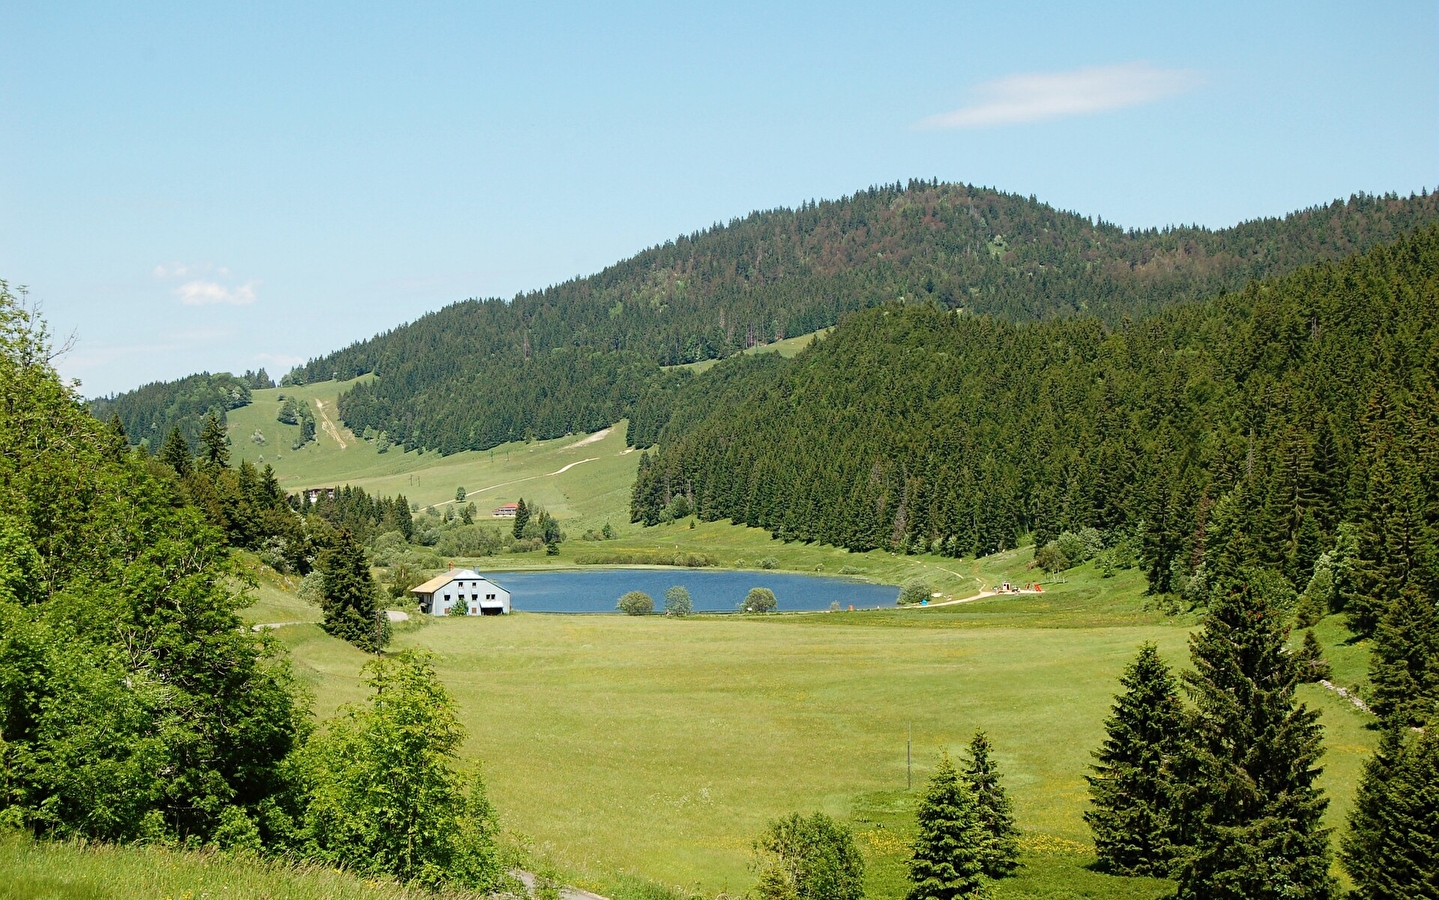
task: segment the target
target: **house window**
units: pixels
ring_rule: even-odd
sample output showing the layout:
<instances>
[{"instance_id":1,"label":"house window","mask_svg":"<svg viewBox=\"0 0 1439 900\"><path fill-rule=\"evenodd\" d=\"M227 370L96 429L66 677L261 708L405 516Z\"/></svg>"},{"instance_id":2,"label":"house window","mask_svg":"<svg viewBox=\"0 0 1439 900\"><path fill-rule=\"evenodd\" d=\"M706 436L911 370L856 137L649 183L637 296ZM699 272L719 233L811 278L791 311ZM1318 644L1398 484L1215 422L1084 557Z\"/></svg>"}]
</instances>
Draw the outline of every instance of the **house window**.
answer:
<instances>
[{"instance_id":1,"label":"house window","mask_svg":"<svg viewBox=\"0 0 1439 900\"><path fill-rule=\"evenodd\" d=\"M496 599L496 595L494 594L487 594L486 597L487 600L492 600Z\"/></svg>"}]
</instances>

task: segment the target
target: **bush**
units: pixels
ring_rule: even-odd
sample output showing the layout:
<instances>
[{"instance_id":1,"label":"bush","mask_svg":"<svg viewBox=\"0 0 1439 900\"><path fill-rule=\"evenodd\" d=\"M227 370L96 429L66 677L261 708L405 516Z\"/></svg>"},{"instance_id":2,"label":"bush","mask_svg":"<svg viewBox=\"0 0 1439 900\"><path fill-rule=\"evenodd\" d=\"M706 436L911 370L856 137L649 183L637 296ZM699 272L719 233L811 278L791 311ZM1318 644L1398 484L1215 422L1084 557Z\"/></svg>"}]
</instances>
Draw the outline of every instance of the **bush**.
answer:
<instances>
[{"instance_id":1,"label":"bush","mask_svg":"<svg viewBox=\"0 0 1439 900\"><path fill-rule=\"evenodd\" d=\"M770 570L777 568L778 564L778 559L772 556L769 556L762 559L759 564L761 569Z\"/></svg>"},{"instance_id":2,"label":"bush","mask_svg":"<svg viewBox=\"0 0 1439 900\"><path fill-rule=\"evenodd\" d=\"M718 566L718 559L712 555L682 551L662 551L630 550L587 554L576 557L575 562L581 565L662 565L692 568Z\"/></svg>"},{"instance_id":3,"label":"bush","mask_svg":"<svg viewBox=\"0 0 1439 900\"><path fill-rule=\"evenodd\" d=\"M1054 573L1066 570L1071 566L1068 559L1059 549L1057 541L1051 541L1036 550L1034 560L1037 565L1047 573Z\"/></svg>"},{"instance_id":4,"label":"bush","mask_svg":"<svg viewBox=\"0 0 1439 900\"><path fill-rule=\"evenodd\" d=\"M899 605L912 605L917 604L929 598L932 592L931 586L921 579L915 578L906 581L902 586L897 601Z\"/></svg>"},{"instance_id":5,"label":"bush","mask_svg":"<svg viewBox=\"0 0 1439 900\"><path fill-rule=\"evenodd\" d=\"M628 615L635 616L644 616L652 614L654 610L654 600L647 594L640 591L631 591L623 595L619 600L616 608Z\"/></svg>"},{"instance_id":6,"label":"bush","mask_svg":"<svg viewBox=\"0 0 1439 900\"><path fill-rule=\"evenodd\" d=\"M681 618L692 614L692 602L689 592L682 586L676 585L668 589L665 594L665 615Z\"/></svg>"},{"instance_id":7,"label":"bush","mask_svg":"<svg viewBox=\"0 0 1439 900\"><path fill-rule=\"evenodd\" d=\"M762 587L757 587L750 590L741 606L741 611L755 613L768 613L777 611L777 600L772 590Z\"/></svg>"},{"instance_id":8,"label":"bush","mask_svg":"<svg viewBox=\"0 0 1439 900\"><path fill-rule=\"evenodd\" d=\"M796 813L771 823L766 832L754 844L754 867L758 875L755 893L759 900L862 900L864 893L864 862L850 831L821 812L806 818Z\"/></svg>"},{"instance_id":9,"label":"bush","mask_svg":"<svg viewBox=\"0 0 1439 900\"><path fill-rule=\"evenodd\" d=\"M862 574L867 571L865 568L846 565L839 568L839 574L844 575L855 575Z\"/></svg>"}]
</instances>

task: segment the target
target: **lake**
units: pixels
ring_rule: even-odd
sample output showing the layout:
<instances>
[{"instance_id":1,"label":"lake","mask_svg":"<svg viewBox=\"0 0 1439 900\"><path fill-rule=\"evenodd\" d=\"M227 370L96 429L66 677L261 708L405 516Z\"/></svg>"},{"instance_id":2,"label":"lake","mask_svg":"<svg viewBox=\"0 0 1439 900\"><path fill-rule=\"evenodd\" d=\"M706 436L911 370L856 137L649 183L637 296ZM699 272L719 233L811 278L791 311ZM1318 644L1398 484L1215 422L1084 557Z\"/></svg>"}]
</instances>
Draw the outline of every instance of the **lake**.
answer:
<instances>
[{"instance_id":1,"label":"lake","mask_svg":"<svg viewBox=\"0 0 1439 900\"><path fill-rule=\"evenodd\" d=\"M752 587L769 587L776 595L779 612L829 610L831 603L858 608L894 607L899 588L895 586L875 584L838 577L764 571L720 571L697 569L599 569L595 570L503 571L480 573L512 592L512 608L519 611L558 613L613 613L620 596L630 590L644 591L654 599L657 613L662 611L665 590L679 584L689 591L695 612L733 612Z\"/></svg>"}]
</instances>

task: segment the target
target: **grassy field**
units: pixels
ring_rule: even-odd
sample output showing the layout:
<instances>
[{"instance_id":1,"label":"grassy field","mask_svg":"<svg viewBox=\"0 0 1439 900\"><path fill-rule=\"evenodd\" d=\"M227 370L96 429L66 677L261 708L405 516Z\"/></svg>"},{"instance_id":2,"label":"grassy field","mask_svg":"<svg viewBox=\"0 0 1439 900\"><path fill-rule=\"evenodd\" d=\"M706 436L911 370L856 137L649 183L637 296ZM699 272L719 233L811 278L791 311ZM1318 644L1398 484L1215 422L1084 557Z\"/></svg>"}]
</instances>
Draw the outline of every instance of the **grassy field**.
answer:
<instances>
[{"instance_id":1,"label":"grassy field","mask_svg":"<svg viewBox=\"0 0 1439 900\"><path fill-rule=\"evenodd\" d=\"M1024 836L1026 869L996 886L996 897L1158 898L1168 889L1164 882L1113 878L1092 872L1083 777L1121 670L1142 641L1154 640L1169 661L1182 666L1191 622L1145 609L1134 572L1104 580L1083 568L1045 593L928 609L750 618L714 615L689 619L530 615L420 621L397 631L395 648L422 647L437 652L440 676L456 697L472 736L464 752L485 761L488 783L510 836L584 885L615 893L634 875L697 894L738 893L751 885L747 847L769 818L791 811L824 810L854 825L869 862L869 897L886 900L903 896L904 843L912 825L914 791L906 790L905 740L913 727L914 788L921 786L941 749L959 750L977 728L987 729L996 745ZM1328 750L1324 782L1331 795L1330 822L1341 823L1362 761L1375 741L1363 715L1322 688L1305 687L1304 700L1323 710ZM309 625L281 630L322 716L361 696L356 677L365 657ZM979 570L1007 568L1000 558L975 564Z\"/></svg>"},{"instance_id":2,"label":"grassy field","mask_svg":"<svg viewBox=\"0 0 1439 900\"><path fill-rule=\"evenodd\" d=\"M300 867L228 854L174 851L158 848L87 846L78 844L36 842L21 834L0 832L0 900L201 900L208 897L235 900L480 900L476 894L440 894L362 880L341 872L320 867Z\"/></svg>"},{"instance_id":3,"label":"grassy field","mask_svg":"<svg viewBox=\"0 0 1439 900\"><path fill-rule=\"evenodd\" d=\"M741 352L747 355L766 353L776 353L785 358L791 358L810 345L813 341L824 337L833 328L826 328L818 331L780 340L772 343L757 345ZM674 369L688 369L698 374L704 372L721 361L713 358L697 362L668 367Z\"/></svg>"}]
</instances>

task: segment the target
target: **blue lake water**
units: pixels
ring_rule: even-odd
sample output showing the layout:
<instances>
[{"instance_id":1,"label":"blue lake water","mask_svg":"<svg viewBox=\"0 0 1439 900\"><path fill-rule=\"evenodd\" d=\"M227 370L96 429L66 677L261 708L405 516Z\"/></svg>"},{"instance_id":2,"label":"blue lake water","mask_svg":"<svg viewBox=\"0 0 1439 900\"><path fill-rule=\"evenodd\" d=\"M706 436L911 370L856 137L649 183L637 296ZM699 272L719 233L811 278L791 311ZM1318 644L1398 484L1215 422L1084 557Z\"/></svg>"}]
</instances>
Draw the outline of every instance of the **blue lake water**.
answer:
<instances>
[{"instance_id":1,"label":"blue lake water","mask_svg":"<svg viewBox=\"0 0 1439 900\"><path fill-rule=\"evenodd\" d=\"M861 582L844 578L763 571L720 571L697 569L601 569L597 570L559 570L480 573L512 592L512 609L519 611L559 613L614 613L619 596L631 590L643 591L655 599L656 612L663 611L664 591L677 584L688 589L695 612L733 612L752 587L765 587L775 591L779 612L827 610L835 601L843 608L894 607L899 587Z\"/></svg>"}]
</instances>

